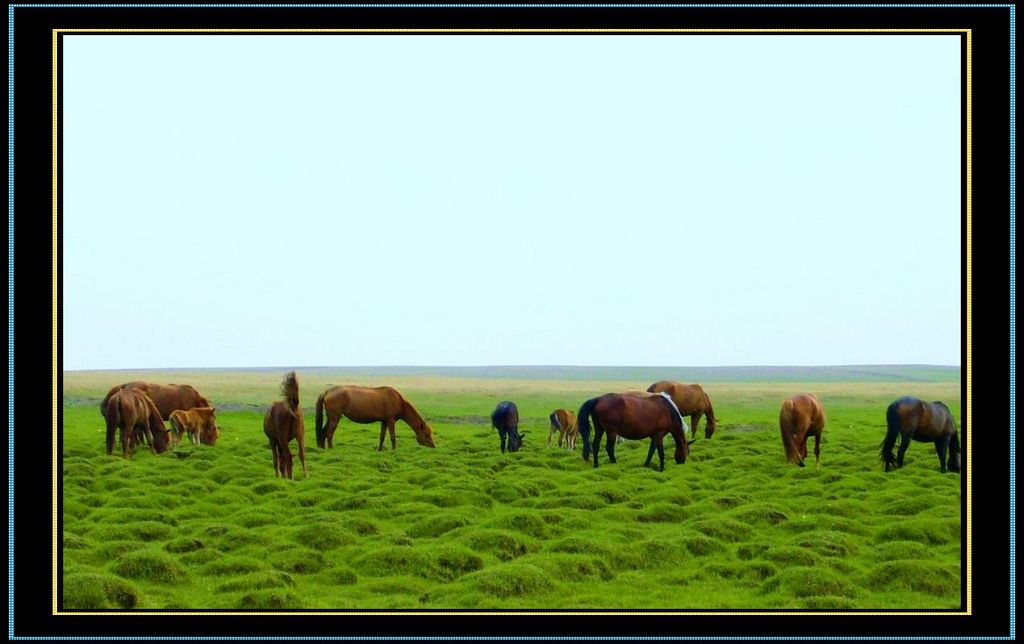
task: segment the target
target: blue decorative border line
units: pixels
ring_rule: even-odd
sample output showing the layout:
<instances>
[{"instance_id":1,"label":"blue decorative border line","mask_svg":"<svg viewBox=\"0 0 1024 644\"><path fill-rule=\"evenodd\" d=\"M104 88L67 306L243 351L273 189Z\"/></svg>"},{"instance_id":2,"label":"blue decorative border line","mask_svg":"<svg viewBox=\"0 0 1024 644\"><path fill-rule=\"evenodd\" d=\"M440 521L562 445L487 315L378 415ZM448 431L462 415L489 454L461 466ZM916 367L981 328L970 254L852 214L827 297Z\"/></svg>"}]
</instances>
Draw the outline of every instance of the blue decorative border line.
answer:
<instances>
[{"instance_id":1,"label":"blue decorative border line","mask_svg":"<svg viewBox=\"0 0 1024 644\"><path fill-rule=\"evenodd\" d=\"M8 133L7 202L7 324L7 409L8 427L14 427L14 8L98 8L111 7L134 8L529 8L938 8L1010 8L1010 632L1009 637L988 636L984 637L954 636L938 637L854 636L750 636L742 637L686 636L584 637L562 636L339 636L277 637L255 636L244 637L136 636L14 636L14 550L10 548L7 555L8 638L12 640L172 640L176 641L223 640L394 641L412 640L441 641L481 640L485 641L538 640L581 641L627 640L636 641L670 640L715 641L723 639L745 641L806 640L871 640L884 641L907 640L1014 640L1016 635L1016 541L1014 531L1016 527L1015 459L1014 448L1016 437L1016 339L1015 291L1016 281L1016 132L1016 5L1011 4L566 4L12 4L7 6L7 129ZM7 524L8 546L14 543L14 434L8 431L8 485Z\"/></svg>"}]
</instances>

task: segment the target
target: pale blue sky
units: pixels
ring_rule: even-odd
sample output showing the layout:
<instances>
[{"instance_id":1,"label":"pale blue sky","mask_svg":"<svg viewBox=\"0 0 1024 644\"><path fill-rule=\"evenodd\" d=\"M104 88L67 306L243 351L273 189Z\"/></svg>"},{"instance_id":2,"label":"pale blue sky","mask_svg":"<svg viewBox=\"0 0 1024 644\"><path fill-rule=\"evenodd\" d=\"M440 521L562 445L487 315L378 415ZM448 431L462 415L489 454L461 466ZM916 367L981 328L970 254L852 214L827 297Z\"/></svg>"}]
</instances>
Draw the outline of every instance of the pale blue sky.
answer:
<instances>
[{"instance_id":1,"label":"pale blue sky","mask_svg":"<svg viewBox=\"0 0 1024 644\"><path fill-rule=\"evenodd\" d=\"M64 36L63 369L352 365L570 364L575 365L960 364L960 46L958 36L237 36Z\"/></svg>"}]
</instances>

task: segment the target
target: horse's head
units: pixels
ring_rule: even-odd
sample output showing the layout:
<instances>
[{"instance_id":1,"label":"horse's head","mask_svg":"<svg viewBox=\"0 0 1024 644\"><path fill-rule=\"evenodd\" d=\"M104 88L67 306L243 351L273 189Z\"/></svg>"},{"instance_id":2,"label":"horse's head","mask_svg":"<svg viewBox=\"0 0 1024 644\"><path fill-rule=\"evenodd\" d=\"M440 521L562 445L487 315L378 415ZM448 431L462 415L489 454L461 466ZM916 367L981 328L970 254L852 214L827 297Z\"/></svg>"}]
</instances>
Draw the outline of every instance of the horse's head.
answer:
<instances>
[{"instance_id":1,"label":"horse's head","mask_svg":"<svg viewBox=\"0 0 1024 644\"><path fill-rule=\"evenodd\" d=\"M220 435L220 427L212 424L203 430L200 440L203 444L211 446L215 444Z\"/></svg>"},{"instance_id":2,"label":"horse's head","mask_svg":"<svg viewBox=\"0 0 1024 644\"><path fill-rule=\"evenodd\" d=\"M515 452L522 448L522 439L525 434L526 433L520 434L517 429L513 429L510 433L509 438L509 452Z\"/></svg>"},{"instance_id":3,"label":"horse's head","mask_svg":"<svg viewBox=\"0 0 1024 644\"><path fill-rule=\"evenodd\" d=\"M162 427L153 427L151 431L153 435L154 449L156 453L162 453L168 450L170 442L169 430Z\"/></svg>"},{"instance_id":4,"label":"horse's head","mask_svg":"<svg viewBox=\"0 0 1024 644\"><path fill-rule=\"evenodd\" d=\"M432 429L425 421L412 426L416 436L417 443L423 446L434 448L435 446Z\"/></svg>"},{"instance_id":5,"label":"horse's head","mask_svg":"<svg viewBox=\"0 0 1024 644\"><path fill-rule=\"evenodd\" d=\"M674 459L677 464L683 464L688 457L689 451L689 446L695 441L687 441L684 434L684 439L677 446L674 455Z\"/></svg>"},{"instance_id":6,"label":"horse's head","mask_svg":"<svg viewBox=\"0 0 1024 644\"><path fill-rule=\"evenodd\" d=\"M714 433L717 428L717 420L712 416L708 416L705 431L705 439L711 439Z\"/></svg>"}]
</instances>

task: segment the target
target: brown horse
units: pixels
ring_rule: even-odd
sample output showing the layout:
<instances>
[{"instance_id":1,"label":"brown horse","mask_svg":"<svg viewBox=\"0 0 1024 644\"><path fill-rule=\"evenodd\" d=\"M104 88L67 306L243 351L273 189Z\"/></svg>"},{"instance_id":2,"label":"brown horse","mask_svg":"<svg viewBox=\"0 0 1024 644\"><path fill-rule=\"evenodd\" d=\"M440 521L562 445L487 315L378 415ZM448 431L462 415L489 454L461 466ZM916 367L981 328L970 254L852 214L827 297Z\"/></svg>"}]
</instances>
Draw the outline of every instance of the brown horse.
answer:
<instances>
[{"instance_id":1,"label":"brown horse","mask_svg":"<svg viewBox=\"0 0 1024 644\"><path fill-rule=\"evenodd\" d=\"M120 428L120 439L123 457L129 458L135 443L134 437L137 432L144 434L153 453L161 453L167 450L169 443L169 434L152 400L144 393L135 389L125 389L116 392L109 397L104 415L106 422L106 453L112 456L115 430Z\"/></svg>"},{"instance_id":2,"label":"brown horse","mask_svg":"<svg viewBox=\"0 0 1024 644\"><path fill-rule=\"evenodd\" d=\"M396 449L395 423L400 419L412 428L416 436L417 443L431 448L435 447L432 429L409 402L398 391L391 387L336 386L329 389L319 396L316 402L316 437L319 448L333 447L333 437L343 415L358 424L381 423L378 451L382 451L386 434L390 433L392 449ZM326 425L322 422L326 410Z\"/></svg>"},{"instance_id":3,"label":"brown horse","mask_svg":"<svg viewBox=\"0 0 1024 644\"><path fill-rule=\"evenodd\" d=\"M549 417L550 423L549 435L547 441L547 446L550 447L553 435L557 431L559 434L557 445L574 451L576 438L578 434L577 418L575 413L566 409L561 408L555 410Z\"/></svg>"},{"instance_id":4,"label":"brown horse","mask_svg":"<svg viewBox=\"0 0 1024 644\"><path fill-rule=\"evenodd\" d=\"M783 401L780 411L780 429L787 462L797 464L801 467L805 466L804 460L807 455L807 442L809 437L813 435L815 439L814 453L816 458L816 468L820 468L820 438L825 425L825 413L819 399L814 394L800 394Z\"/></svg>"},{"instance_id":5,"label":"brown horse","mask_svg":"<svg viewBox=\"0 0 1024 644\"><path fill-rule=\"evenodd\" d=\"M166 385L141 381L134 381L113 387L107 393L100 405L101 414L105 415L108 400L113 394L123 389L137 389L146 393L154 403L159 411L162 420L168 421L172 412L176 410L187 410L199 407L210 407L210 403L193 387L189 385L178 385L174 384Z\"/></svg>"},{"instance_id":6,"label":"brown horse","mask_svg":"<svg viewBox=\"0 0 1024 644\"><path fill-rule=\"evenodd\" d=\"M172 447L180 446L182 434L188 433L191 444L214 445L220 434L219 428L216 424L215 407L200 407L189 410L176 410L170 414L170 419L172 430Z\"/></svg>"},{"instance_id":7,"label":"brown horse","mask_svg":"<svg viewBox=\"0 0 1024 644\"><path fill-rule=\"evenodd\" d=\"M911 397L901 397L890 404L887 410L887 433L881 447L880 457L886 472L903 466L904 456L911 440L934 443L940 466L940 472L961 472L960 446L955 419L947 406L939 401L927 402ZM897 436L902 440L895 459L892 452ZM948 462L945 458L948 449Z\"/></svg>"},{"instance_id":8,"label":"brown horse","mask_svg":"<svg viewBox=\"0 0 1024 644\"><path fill-rule=\"evenodd\" d=\"M286 374L281 385L281 390L284 401L275 401L264 416L264 431L273 454L275 477L282 476L291 479L293 458L289 445L292 439L296 439L304 477L308 476L305 460L304 431L303 413L299 404L299 390L296 375L293 371Z\"/></svg>"},{"instance_id":9,"label":"brown horse","mask_svg":"<svg viewBox=\"0 0 1024 644\"><path fill-rule=\"evenodd\" d=\"M583 438L583 459L588 459L592 450L594 467L598 467L598 457L601 435L607 432L606 449L610 462L615 463L615 439L620 435L632 441L650 437L651 443L644 467L649 466L656 448L659 456L659 470L664 471L664 452L663 441L665 434L671 434L676 444L674 457L677 464L684 463L688 455L689 446L684 435L686 428L682 415L668 394L651 394L645 393L611 393L585 401L578 412L579 433ZM590 435L590 421L593 417L595 431L592 445Z\"/></svg>"},{"instance_id":10,"label":"brown horse","mask_svg":"<svg viewBox=\"0 0 1024 644\"><path fill-rule=\"evenodd\" d=\"M699 385L662 380L653 384L646 391L656 393L666 392L671 396L681 414L690 416L691 433L690 438L694 440L701 415L705 416L707 420L705 432L705 438L710 440L717 426L717 420L709 397Z\"/></svg>"}]
</instances>

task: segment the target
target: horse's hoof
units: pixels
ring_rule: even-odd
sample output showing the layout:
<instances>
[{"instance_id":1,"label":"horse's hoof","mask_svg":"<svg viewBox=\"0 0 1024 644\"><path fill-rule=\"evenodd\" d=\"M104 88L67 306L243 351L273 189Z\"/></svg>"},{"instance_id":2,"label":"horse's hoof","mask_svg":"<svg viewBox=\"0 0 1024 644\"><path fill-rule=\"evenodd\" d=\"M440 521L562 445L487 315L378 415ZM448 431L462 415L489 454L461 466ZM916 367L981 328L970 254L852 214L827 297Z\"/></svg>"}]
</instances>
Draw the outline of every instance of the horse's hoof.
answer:
<instances>
[{"instance_id":1,"label":"horse's hoof","mask_svg":"<svg viewBox=\"0 0 1024 644\"><path fill-rule=\"evenodd\" d=\"M805 463L803 461L799 461L798 464L798 466L802 468L805 467Z\"/></svg>"}]
</instances>

